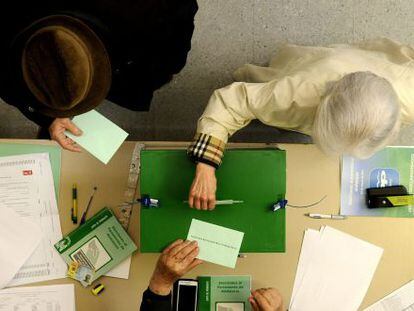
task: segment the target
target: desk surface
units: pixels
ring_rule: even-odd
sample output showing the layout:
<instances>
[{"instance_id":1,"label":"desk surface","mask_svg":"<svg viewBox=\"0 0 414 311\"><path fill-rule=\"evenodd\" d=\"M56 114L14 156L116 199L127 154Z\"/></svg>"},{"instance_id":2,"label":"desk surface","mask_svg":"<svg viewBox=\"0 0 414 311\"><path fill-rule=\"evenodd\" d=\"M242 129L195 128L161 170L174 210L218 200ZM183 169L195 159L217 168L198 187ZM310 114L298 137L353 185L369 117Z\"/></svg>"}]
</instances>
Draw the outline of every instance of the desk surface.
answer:
<instances>
[{"instance_id":1,"label":"desk surface","mask_svg":"<svg viewBox=\"0 0 414 311\"><path fill-rule=\"evenodd\" d=\"M299 205L317 201L326 194L327 198L320 205L306 209L287 208L287 241L286 253L270 254L248 254L247 258L239 259L235 270L211 264L205 262L186 277L195 277L199 275L226 275L230 274L251 275L253 280L253 288L266 287L277 287L282 294L286 305L289 303L304 231L308 228L318 229L323 225L328 225L348 233L384 248L384 253L362 306L367 306L414 278L414 223L413 219L354 217L345 220L314 220L304 216L305 212L329 213L338 213L340 201L340 163L338 158L327 158L313 145L279 144L279 148L287 150L287 198L292 204ZM126 141L111 161L105 166L86 152L78 153L62 152L62 169L60 185L60 199L58 203L62 228L64 235L75 228L70 219L71 195L72 184L76 182L78 186L79 210L80 214L86 205L92 188L96 185L98 190L95 196L90 215L105 206L114 207L122 202L134 143ZM92 296L89 289L84 289L76 282L69 279L38 283L40 285L70 283L76 283L76 302L77 310L122 311L139 310L142 293L146 288L156 262L158 255L137 253L133 256L129 280L104 277L99 281L106 286L106 291L99 297ZM139 247L139 211L137 207L133 212L129 232ZM163 148L177 148L186 146L186 143L165 143L147 142L146 147ZM263 144L230 144L229 147L263 147ZM50 143L41 141L0 140L0 142L35 143Z\"/></svg>"}]
</instances>

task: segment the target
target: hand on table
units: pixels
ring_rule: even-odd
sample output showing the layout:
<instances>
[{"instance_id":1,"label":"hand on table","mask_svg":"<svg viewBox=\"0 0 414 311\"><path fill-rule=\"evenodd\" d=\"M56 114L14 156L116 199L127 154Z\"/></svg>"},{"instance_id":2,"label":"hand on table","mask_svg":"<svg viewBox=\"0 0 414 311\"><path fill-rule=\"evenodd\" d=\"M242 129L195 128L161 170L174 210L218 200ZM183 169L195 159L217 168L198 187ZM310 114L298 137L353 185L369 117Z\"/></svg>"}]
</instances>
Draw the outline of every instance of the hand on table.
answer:
<instances>
[{"instance_id":1,"label":"hand on table","mask_svg":"<svg viewBox=\"0 0 414 311\"><path fill-rule=\"evenodd\" d=\"M199 249L195 241L191 242L189 241L177 240L165 249L160 256L150 282L149 289L154 293L160 295L167 295L170 293L174 283L180 278L194 268L203 262L195 257L199 254Z\"/></svg>"},{"instance_id":2,"label":"hand on table","mask_svg":"<svg viewBox=\"0 0 414 311\"><path fill-rule=\"evenodd\" d=\"M189 205L192 209L194 207L199 210L212 210L215 208L216 198L216 192L217 184L214 167L203 163L198 163L196 169L195 177L191 186L189 194Z\"/></svg>"},{"instance_id":3,"label":"hand on table","mask_svg":"<svg viewBox=\"0 0 414 311\"><path fill-rule=\"evenodd\" d=\"M68 118L56 118L52 123L49 128L49 132L52 140L56 141L63 148L70 151L79 152L81 151L80 147L76 145L74 141L65 135L66 130L79 137L82 133L82 131L76 127L76 125Z\"/></svg>"},{"instance_id":4,"label":"hand on table","mask_svg":"<svg viewBox=\"0 0 414 311\"><path fill-rule=\"evenodd\" d=\"M282 298L280 294L276 289L272 288L264 288L253 291L249 299L251 305L254 311L283 311L283 302Z\"/></svg>"}]
</instances>

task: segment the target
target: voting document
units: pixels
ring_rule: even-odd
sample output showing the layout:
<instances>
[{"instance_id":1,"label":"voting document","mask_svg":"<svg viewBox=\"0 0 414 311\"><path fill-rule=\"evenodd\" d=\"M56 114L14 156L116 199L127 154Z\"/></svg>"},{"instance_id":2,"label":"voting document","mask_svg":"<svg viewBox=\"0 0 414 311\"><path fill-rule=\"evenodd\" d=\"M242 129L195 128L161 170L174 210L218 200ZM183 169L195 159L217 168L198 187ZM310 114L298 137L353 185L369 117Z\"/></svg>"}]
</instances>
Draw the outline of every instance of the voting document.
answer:
<instances>
[{"instance_id":1,"label":"voting document","mask_svg":"<svg viewBox=\"0 0 414 311\"><path fill-rule=\"evenodd\" d=\"M4 157L0 157L0 208L5 207L13 210L22 217L38 225L41 229L43 238L39 245L29 259L17 273L11 282L7 286L13 286L65 277L67 268L64 262L54 248L53 245L62 238L62 235L56 199L52 172L48 153L41 153L39 154L33 154Z\"/></svg>"},{"instance_id":2,"label":"voting document","mask_svg":"<svg viewBox=\"0 0 414 311\"><path fill-rule=\"evenodd\" d=\"M39 286L35 287L23 287L0 290L0 311L52 311L76 311L75 302L75 292L73 283L66 285Z\"/></svg>"}]
</instances>

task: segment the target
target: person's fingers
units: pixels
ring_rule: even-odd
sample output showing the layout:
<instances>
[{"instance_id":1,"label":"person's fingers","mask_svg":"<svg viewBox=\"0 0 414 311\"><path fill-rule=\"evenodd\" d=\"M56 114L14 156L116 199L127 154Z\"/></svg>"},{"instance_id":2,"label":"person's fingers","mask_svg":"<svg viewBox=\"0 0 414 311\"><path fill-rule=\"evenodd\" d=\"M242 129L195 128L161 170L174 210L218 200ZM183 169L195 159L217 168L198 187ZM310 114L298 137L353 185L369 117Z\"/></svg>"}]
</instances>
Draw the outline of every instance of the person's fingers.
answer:
<instances>
[{"instance_id":1,"label":"person's fingers","mask_svg":"<svg viewBox=\"0 0 414 311\"><path fill-rule=\"evenodd\" d=\"M181 239L179 239L175 241L165 248L162 253L165 254L169 253L170 250L176 246L184 242L183 241L182 239Z\"/></svg>"},{"instance_id":2,"label":"person's fingers","mask_svg":"<svg viewBox=\"0 0 414 311\"><path fill-rule=\"evenodd\" d=\"M272 299L274 301L279 301L280 299L280 295L278 291L274 288L267 288L266 291L267 295L269 295Z\"/></svg>"},{"instance_id":3,"label":"person's fingers","mask_svg":"<svg viewBox=\"0 0 414 311\"><path fill-rule=\"evenodd\" d=\"M210 196L208 202L208 208L209 210L213 210L215 208L216 200L215 196Z\"/></svg>"},{"instance_id":4,"label":"person's fingers","mask_svg":"<svg viewBox=\"0 0 414 311\"><path fill-rule=\"evenodd\" d=\"M193 262L192 261L188 268L188 272L189 271L202 264L203 262L202 260L198 259L194 259Z\"/></svg>"},{"instance_id":5,"label":"person's fingers","mask_svg":"<svg viewBox=\"0 0 414 311\"><path fill-rule=\"evenodd\" d=\"M80 152L81 150L79 147L74 144L73 140L72 140L62 133L58 133L60 134L54 134L52 138L54 140L59 143L60 146L61 144L61 147L67 150L75 152Z\"/></svg>"},{"instance_id":6,"label":"person's fingers","mask_svg":"<svg viewBox=\"0 0 414 311\"><path fill-rule=\"evenodd\" d=\"M201 209L204 210L208 210L208 186L204 185L202 190L201 193L200 199L201 201Z\"/></svg>"},{"instance_id":7,"label":"person's fingers","mask_svg":"<svg viewBox=\"0 0 414 311\"><path fill-rule=\"evenodd\" d=\"M67 137L66 136L65 141L72 149L72 151L81 152L81 149L71 138Z\"/></svg>"},{"instance_id":8,"label":"person's fingers","mask_svg":"<svg viewBox=\"0 0 414 311\"><path fill-rule=\"evenodd\" d=\"M266 290L266 294L272 302L272 306L273 306L278 308L279 311L279 308L283 308L283 299L281 295L277 289L273 288L267 288Z\"/></svg>"},{"instance_id":9,"label":"person's fingers","mask_svg":"<svg viewBox=\"0 0 414 311\"><path fill-rule=\"evenodd\" d=\"M198 247L196 241L191 241L188 245L181 249L176 255L177 258L184 260Z\"/></svg>"},{"instance_id":10,"label":"person's fingers","mask_svg":"<svg viewBox=\"0 0 414 311\"><path fill-rule=\"evenodd\" d=\"M190 188L189 197L188 199L190 208L194 208L195 206L195 201L197 194L197 181L196 176Z\"/></svg>"},{"instance_id":11,"label":"person's fingers","mask_svg":"<svg viewBox=\"0 0 414 311\"><path fill-rule=\"evenodd\" d=\"M253 297L249 297L249 301L252 307L253 311L260 311L259 307L257 303L254 299Z\"/></svg>"},{"instance_id":12,"label":"person's fingers","mask_svg":"<svg viewBox=\"0 0 414 311\"><path fill-rule=\"evenodd\" d=\"M172 257L178 256L176 255L184 248L192 242L187 240L182 243L175 246L169 251L168 255Z\"/></svg>"},{"instance_id":13,"label":"person's fingers","mask_svg":"<svg viewBox=\"0 0 414 311\"><path fill-rule=\"evenodd\" d=\"M189 195L188 199L188 203L190 208L193 208L194 206L194 197L191 192L191 189Z\"/></svg>"},{"instance_id":14,"label":"person's fingers","mask_svg":"<svg viewBox=\"0 0 414 311\"><path fill-rule=\"evenodd\" d=\"M73 134L77 136L83 135L82 134L82 132L70 119L66 118L64 119L63 120L63 124L66 129Z\"/></svg>"},{"instance_id":15,"label":"person's fingers","mask_svg":"<svg viewBox=\"0 0 414 311\"><path fill-rule=\"evenodd\" d=\"M198 196L197 195L194 199L194 207L198 210L202 209L201 208L201 205L200 200Z\"/></svg>"},{"instance_id":16,"label":"person's fingers","mask_svg":"<svg viewBox=\"0 0 414 311\"><path fill-rule=\"evenodd\" d=\"M208 200L206 194L203 194L201 197L201 209L204 210L208 210Z\"/></svg>"},{"instance_id":17,"label":"person's fingers","mask_svg":"<svg viewBox=\"0 0 414 311\"><path fill-rule=\"evenodd\" d=\"M261 309L262 308L269 308L271 307L267 299L261 294L260 290L255 290L257 291L253 291L252 294L253 297Z\"/></svg>"},{"instance_id":18,"label":"person's fingers","mask_svg":"<svg viewBox=\"0 0 414 311\"><path fill-rule=\"evenodd\" d=\"M195 248L194 246L188 254L183 258L182 262L185 264L189 264L191 262L198 256L199 252L199 248L197 244L191 244L195 246Z\"/></svg>"},{"instance_id":19,"label":"person's fingers","mask_svg":"<svg viewBox=\"0 0 414 311\"><path fill-rule=\"evenodd\" d=\"M262 289L258 289L259 293L265 298L270 305L272 305L273 302L273 298L269 290L264 288L260 288Z\"/></svg>"}]
</instances>

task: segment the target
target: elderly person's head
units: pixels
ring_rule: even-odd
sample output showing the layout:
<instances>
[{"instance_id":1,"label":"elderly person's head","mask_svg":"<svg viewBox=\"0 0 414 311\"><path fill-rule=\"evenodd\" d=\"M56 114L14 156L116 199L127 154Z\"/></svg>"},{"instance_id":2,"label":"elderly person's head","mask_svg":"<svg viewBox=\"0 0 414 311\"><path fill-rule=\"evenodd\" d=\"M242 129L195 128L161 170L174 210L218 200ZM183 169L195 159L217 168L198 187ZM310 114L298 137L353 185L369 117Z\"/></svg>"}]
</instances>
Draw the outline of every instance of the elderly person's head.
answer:
<instances>
[{"instance_id":1,"label":"elderly person's head","mask_svg":"<svg viewBox=\"0 0 414 311\"><path fill-rule=\"evenodd\" d=\"M318 146L327 154L347 154L362 158L366 158L385 146L394 138L399 131L400 123L400 106L397 95L391 85L387 80L369 72L356 72L345 76L340 80L331 85L318 108L315 118L313 132L313 138Z\"/></svg>"}]
</instances>

